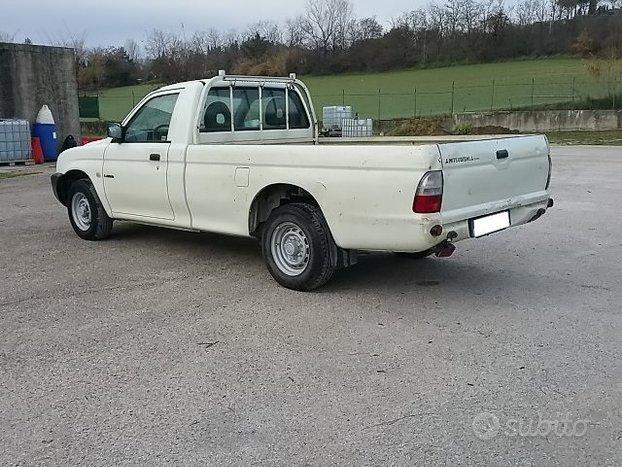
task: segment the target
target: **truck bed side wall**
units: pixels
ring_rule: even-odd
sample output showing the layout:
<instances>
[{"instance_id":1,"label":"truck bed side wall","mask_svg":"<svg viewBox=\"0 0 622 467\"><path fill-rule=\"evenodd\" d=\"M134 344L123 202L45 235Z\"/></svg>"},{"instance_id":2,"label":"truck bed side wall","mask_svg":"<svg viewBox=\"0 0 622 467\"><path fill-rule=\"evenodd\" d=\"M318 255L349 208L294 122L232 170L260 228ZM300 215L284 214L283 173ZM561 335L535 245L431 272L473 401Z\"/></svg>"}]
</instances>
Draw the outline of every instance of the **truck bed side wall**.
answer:
<instances>
[{"instance_id":1,"label":"truck bed side wall","mask_svg":"<svg viewBox=\"0 0 622 467\"><path fill-rule=\"evenodd\" d=\"M194 145L188 148L186 159L186 192L194 228L237 235L249 235L248 226L249 212L255 196L265 187L275 184L288 184L298 186L311 194L322 209L337 244L344 248L380 250L390 245L396 250L429 247L434 240L427 236L428 226L438 221L438 215L418 216L412 212L412 202L417 183L426 171L441 168L437 146L373 146L329 147L309 145L277 145L271 146L245 145Z\"/></svg>"}]
</instances>

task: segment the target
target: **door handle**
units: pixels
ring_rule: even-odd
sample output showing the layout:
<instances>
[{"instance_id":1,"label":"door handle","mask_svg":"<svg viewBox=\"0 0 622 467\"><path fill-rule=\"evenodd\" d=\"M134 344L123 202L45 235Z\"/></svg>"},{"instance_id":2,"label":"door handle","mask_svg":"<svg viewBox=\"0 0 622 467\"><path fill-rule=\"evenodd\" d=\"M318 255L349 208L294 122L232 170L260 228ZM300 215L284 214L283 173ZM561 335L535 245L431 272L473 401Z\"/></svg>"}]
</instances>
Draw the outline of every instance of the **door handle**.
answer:
<instances>
[{"instance_id":1,"label":"door handle","mask_svg":"<svg viewBox=\"0 0 622 467\"><path fill-rule=\"evenodd\" d=\"M161 156L159 155L161 154L150 154L149 159L151 161L160 161Z\"/></svg>"},{"instance_id":2,"label":"door handle","mask_svg":"<svg viewBox=\"0 0 622 467\"><path fill-rule=\"evenodd\" d=\"M497 160L498 159L505 159L509 157L509 152L506 150L498 150L496 153Z\"/></svg>"}]
</instances>

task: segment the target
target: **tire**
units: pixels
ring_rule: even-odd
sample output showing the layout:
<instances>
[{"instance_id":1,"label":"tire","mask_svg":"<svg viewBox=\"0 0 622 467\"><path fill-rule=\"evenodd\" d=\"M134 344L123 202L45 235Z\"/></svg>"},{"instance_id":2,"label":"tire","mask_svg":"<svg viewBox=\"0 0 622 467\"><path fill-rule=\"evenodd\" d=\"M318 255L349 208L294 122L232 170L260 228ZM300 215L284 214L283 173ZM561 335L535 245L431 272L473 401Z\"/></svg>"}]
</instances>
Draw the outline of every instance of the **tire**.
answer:
<instances>
[{"instance_id":1,"label":"tire","mask_svg":"<svg viewBox=\"0 0 622 467\"><path fill-rule=\"evenodd\" d=\"M86 240L102 240L106 238L110 235L114 221L107 215L99 198L90 180L86 179L81 179L72 183L69 189L67 199L67 206L70 222L74 230L79 237Z\"/></svg>"},{"instance_id":2,"label":"tire","mask_svg":"<svg viewBox=\"0 0 622 467\"><path fill-rule=\"evenodd\" d=\"M330 251L334 246L334 242L322 213L318 208L304 203L291 203L278 208L271 213L262 230L262 252L268 269L273 278L281 285L287 288L300 291L310 291L318 288L325 284L332 276L334 269L331 263Z\"/></svg>"}]
</instances>

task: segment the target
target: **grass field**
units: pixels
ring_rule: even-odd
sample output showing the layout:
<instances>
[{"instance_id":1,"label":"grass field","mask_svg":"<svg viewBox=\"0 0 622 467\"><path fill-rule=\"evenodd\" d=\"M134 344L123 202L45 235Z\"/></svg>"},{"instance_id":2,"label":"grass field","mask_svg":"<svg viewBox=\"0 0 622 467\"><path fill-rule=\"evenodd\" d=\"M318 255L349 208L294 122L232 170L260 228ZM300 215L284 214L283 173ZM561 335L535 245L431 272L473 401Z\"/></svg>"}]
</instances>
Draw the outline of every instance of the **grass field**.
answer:
<instances>
[{"instance_id":1,"label":"grass field","mask_svg":"<svg viewBox=\"0 0 622 467\"><path fill-rule=\"evenodd\" d=\"M150 84L125 87L108 89L104 90L99 93L99 101L100 119L107 121L121 121L134 106L137 103L147 94L161 85Z\"/></svg>"},{"instance_id":2,"label":"grass field","mask_svg":"<svg viewBox=\"0 0 622 467\"><path fill-rule=\"evenodd\" d=\"M439 68L406 70L372 74L349 74L326 76L301 76L309 87L320 119L322 105L351 105L361 117L387 119L440 114L456 112L519 108L534 105L576 101L591 97L605 97L612 91L622 92L622 83L608 85L605 81L592 79L586 71L586 64L583 60L574 58L552 58L548 59L523 60L473 65L463 65ZM100 93L100 115L103 120L121 120L134 103L157 85L144 85L106 90Z\"/></svg>"},{"instance_id":3,"label":"grass field","mask_svg":"<svg viewBox=\"0 0 622 467\"><path fill-rule=\"evenodd\" d=\"M417 115L434 115L446 113L455 112L507 109L541 104L579 100L587 96L603 96L608 94L608 84L594 80L588 75L584 61L572 58L553 58L458 66L430 69L398 71L375 74L356 74L320 77L307 77L306 81L310 88L317 108L327 105L339 105L343 102L353 106L360 115L383 119L414 116L416 110Z\"/></svg>"},{"instance_id":4,"label":"grass field","mask_svg":"<svg viewBox=\"0 0 622 467\"><path fill-rule=\"evenodd\" d=\"M553 132L547 133L547 136L552 144L573 145L599 145L622 146L622 130L610 130L606 131L575 131Z\"/></svg>"}]
</instances>

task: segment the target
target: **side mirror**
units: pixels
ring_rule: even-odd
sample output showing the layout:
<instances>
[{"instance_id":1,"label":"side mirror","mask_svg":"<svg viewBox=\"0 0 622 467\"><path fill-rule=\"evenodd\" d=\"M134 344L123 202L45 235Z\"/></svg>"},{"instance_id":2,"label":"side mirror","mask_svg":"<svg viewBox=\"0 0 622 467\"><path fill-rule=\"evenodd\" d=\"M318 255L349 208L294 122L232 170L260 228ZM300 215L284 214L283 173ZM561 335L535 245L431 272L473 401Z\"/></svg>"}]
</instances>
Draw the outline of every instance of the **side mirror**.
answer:
<instances>
[{"instance_id":1,"label":"side mirror","mask_svg":"<svg viewBox=\"0 0 622 467\"><path fill-rule=\"evenodd\" d=\"M111 138L112 138L113 142L122 142L123 138L123 129L120 124L116 123L112 123L114 124L110 124L107 128L107 136Z\"/></svg>"}]
</instances>

